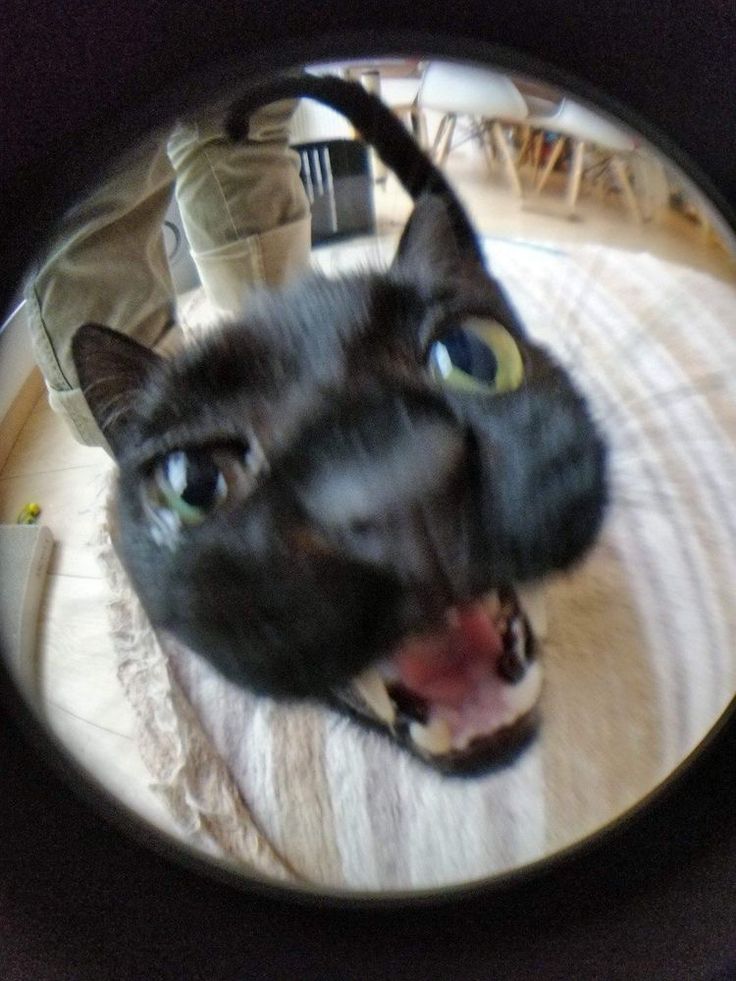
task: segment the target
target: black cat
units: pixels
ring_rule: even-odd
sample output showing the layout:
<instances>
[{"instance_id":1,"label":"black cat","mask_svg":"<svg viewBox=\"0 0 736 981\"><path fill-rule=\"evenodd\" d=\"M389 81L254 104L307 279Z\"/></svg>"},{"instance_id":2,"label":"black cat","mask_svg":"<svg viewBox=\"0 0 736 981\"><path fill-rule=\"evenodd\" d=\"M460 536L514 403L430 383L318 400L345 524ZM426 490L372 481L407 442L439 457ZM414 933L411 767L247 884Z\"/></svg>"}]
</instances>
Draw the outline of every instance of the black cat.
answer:
<instances>
[{"instance_id":1,"label":"black cat","mask_svg":"<svg viewBox=\"0 0 736 981\"><path fill-rule=\"evenodd\" d=\"M533 636L514 587L571 565L591 546L601 523L606 500L605 449L583 400L561 368L527 337L501 287L487 272L470 222L447 182L382 103L357 86L332 78L284 77L249 93L232 111L230 132L240 139L250 111L277 98L307 96L344 112L410 191L416 203L389 270L329 279L313 273L277 292L261 292L242 315L167 361L108 327L85 325L74 336L73 352L83 391L118 461L119 554L154 626L176 635L233 680L274 696L315 698L347 709L444 771L462 771L503 760L534 731L540 676Z\"/></svg>"}]
</instances>

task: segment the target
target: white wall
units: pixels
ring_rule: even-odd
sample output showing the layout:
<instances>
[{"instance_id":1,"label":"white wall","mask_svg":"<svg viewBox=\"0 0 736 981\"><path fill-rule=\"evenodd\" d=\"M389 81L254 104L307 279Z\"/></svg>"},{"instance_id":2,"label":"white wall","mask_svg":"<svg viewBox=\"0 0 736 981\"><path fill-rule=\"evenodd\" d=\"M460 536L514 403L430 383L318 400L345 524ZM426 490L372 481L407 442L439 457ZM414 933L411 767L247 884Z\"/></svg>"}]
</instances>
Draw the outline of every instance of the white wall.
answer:
<instances>
[{"instance_id":1,"label":"white wall","mask_svg":"<svg viewBox=\"0 0 736 981\"><path fill-rule=\"evenodd\" d=\"M0 420L4 417L13 401L28 377L35 363L33 358L25 311L25 304L21 305L12 315L0 336Z\"/></svg>"}]
</instances>

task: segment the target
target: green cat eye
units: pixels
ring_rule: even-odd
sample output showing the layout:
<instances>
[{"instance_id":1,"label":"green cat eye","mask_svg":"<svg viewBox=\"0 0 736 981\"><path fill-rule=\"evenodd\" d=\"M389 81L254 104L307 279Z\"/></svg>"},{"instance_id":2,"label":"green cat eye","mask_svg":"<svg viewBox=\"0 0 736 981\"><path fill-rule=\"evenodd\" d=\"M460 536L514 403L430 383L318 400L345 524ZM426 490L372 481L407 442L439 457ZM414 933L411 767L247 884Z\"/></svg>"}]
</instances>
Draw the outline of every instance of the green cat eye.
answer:
<instances>
[{"instance_id":1,"label":"green cat eye","mask_svg":"<svg viewBox=\"0 0 736 981\"><path fill-rule=\"evenodd\" d=\"M157 518L167 524L194 526L202 523L212 511L220 506L236 493L243 495L252 484L254 468L250 453L236 447L173 450L158 461L146 485L147 500Z\"/></svg>"},{"instance_id":2,"label":"green cat eye","mask_svg":"<svg viewBox=\"0 0 736 981\"><path fill-rule=\"evenodd\" d=\"M155 470L154 479L160 503L175 513L182 523L189 525L200 523L212 509L226 498L228 489L226 480L212 454L202 451L187 451L177 450L162 459Z\"/></svg>"},{"instance_id":3,"label":"green cat eye","mask_svg":"<svg viewBox=\"0 0 736 981\"><path fill-rule=\"evenodd\" d=\"M508 331L495 320L477 317L469 317L447 331L431 345L429 352L428 367L434 378L442 384L459 390L481 394L499 394L519 388L524 376L523 360L517 343Z\"/></svg>"}]
</instances>

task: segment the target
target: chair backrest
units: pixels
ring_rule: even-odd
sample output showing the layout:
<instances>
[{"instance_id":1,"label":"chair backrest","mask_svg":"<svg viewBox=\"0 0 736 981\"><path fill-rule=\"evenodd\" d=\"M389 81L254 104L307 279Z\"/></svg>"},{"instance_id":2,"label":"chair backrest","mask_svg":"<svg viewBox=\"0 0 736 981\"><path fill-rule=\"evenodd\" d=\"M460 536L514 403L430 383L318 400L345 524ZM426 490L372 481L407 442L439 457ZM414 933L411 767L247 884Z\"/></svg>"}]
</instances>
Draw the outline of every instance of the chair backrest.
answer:
<instances>
[{"instance_id":1,"label":"chair backrest","mask_svg":"<svg viewBox=\"0 0 736 981\"><path fill-rule=\"evenodd\" d=\"M573 137L596 145L602 148L620 152L631 151L637 148L639 140L632 134L613 123L598 113L567 98L563 98L559 105L552 112L530 115L527 122L531 125L550 132Z\"/></svg>"},{"instance_id":2,"label":"chair backrest","mask_svg":"<svg viewBox=\"0 0 736 981\"><path fill-rule=\"evenodd\" d=\"M409 106L416 100L420 86L420 79L412 77L396 78L382 76L380 86L380 96L382 101L391 108Z\"/></svg>"},{"instance_id":3,"label":"chair backrest","mask_svg":"<svg viewBox=\"0 0 736 981\"><path fill-rule=\"evenodd\" d=\"M353 135L353 129L346 118L329 107L320 104L312 100L301 99L291 121L290 130L290 143L299 144L337 139L350 139Z\"/></svg>"},{"instance_id":4,"label":"chair backrest","mask_svg":"<svg viewBox=\"0 0 736 981\"><path fill-rule=\"evenodd\" d=\"M424 108L449 113L477 116L490 119L524 120L528 114L526 102L512 81L501 73L483 67L456 63L435 61L427 64L418 95L418 104Z\"/></svg>"}]
</instances>

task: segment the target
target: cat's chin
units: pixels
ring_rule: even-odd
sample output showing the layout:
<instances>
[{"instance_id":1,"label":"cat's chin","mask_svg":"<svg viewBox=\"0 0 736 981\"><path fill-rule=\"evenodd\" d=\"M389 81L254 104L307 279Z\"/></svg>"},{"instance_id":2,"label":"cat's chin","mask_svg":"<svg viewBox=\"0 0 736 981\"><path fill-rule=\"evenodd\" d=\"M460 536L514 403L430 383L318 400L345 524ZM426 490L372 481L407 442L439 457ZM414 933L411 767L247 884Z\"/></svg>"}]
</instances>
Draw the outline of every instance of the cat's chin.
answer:
<instances>
[{"instance_id":1,"label":"cat's chin","mask_svg":"<svg viewBox=\"0 0 736 981\"><path fill-rule=\"evenodd\" d=\"M544 613L538 593L508 589L491 591L478 600L448 609L443 626L404 638L388 655L365 671L336 696L341 705L362 720L379 729L434 768L444 773L473 774L510 763L535 735L538 721L537 706L542 688L542 671L537 655L537 638L544 633Z\"/></svg>"}]
</instances>

